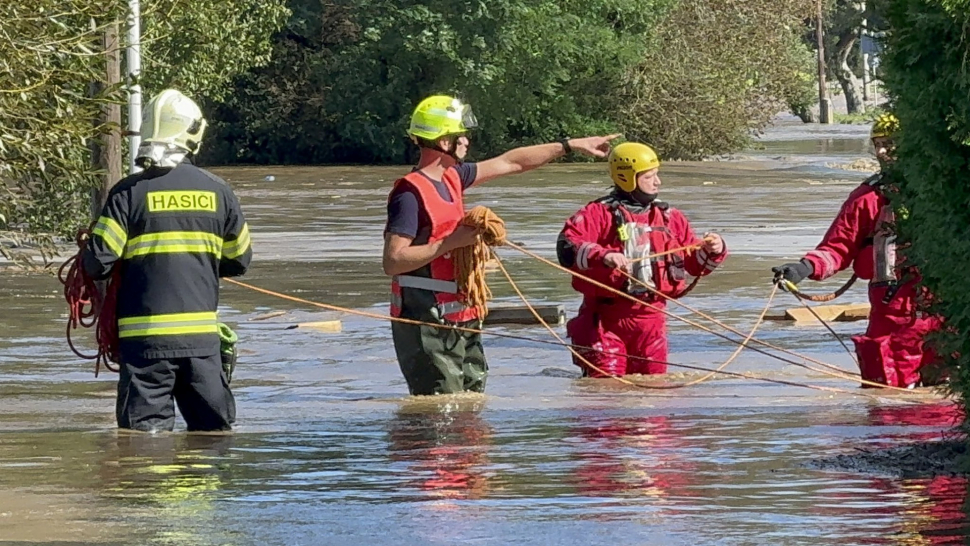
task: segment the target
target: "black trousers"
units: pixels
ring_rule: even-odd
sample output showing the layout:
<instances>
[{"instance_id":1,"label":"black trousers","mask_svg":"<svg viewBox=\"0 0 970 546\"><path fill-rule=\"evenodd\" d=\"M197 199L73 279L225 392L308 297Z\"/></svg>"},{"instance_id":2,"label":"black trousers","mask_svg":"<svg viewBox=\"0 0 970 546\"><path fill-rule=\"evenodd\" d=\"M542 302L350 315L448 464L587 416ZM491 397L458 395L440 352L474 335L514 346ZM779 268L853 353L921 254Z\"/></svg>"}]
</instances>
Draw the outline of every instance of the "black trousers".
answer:
<instances>
[{"instance_id":1,"label":"black trousers","mask_svg":"<svg viewBox=\"0 0 970 546\"><path fill-rule=\"evenodd\" d=\"M235 419L235 402L222 366L220 354L206 357L191 357L167 359L130 359L121 363L116 410L117 421L119 428L147 431L172 431L175 423L175 403L177 403L189 431L216 431L229 430Z\"/></svg>"}]
</instances>

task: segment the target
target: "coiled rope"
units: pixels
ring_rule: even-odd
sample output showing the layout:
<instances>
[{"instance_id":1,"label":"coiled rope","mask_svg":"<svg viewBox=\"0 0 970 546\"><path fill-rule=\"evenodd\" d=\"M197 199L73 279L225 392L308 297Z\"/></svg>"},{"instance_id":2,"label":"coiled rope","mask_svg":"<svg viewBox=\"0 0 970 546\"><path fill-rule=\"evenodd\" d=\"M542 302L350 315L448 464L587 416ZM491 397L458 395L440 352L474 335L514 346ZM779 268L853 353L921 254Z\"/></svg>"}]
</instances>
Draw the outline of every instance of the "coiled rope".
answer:
<instances>
[{"instance_id":1,"label":"coiled rope","mask_svg":"<svg viewBox=\"0 0 970 546\"><path fill-rule=\"evenodd\" d=\"M456 279L460 294L464 295L463 303L478 310L480 318L487 316L487 302L491 299L492 295L486 281L485 265L492 256L491 247L505 245L507 235L504 221L488 208L483 206L476 206L467 212L462 222L463 225L473 227L479 230L478 240L476 244L455 249L455 257Z\"/></svg>"},{"instance_id":2,"label":"coiled rope","mask_svg":"<svg viewBox=\"0 0 970 546\"><path fill-rule=\"evenodd\" d=\"M66 338L73 353L84 360L95 360L95 378L99 375L102 366L111 371L117 372L118 368L110 364L119 362L119 340L116 316L117 288L119 281L119 268L115 267L105 285L103 295L94 279L87 275L81 265L81 255L91 233L87 230L79 230L76 239L79 250L61 265L57 275L64 288L64 296L68 306L68 320L66 328ZM93 355L82 353L75 345L71 333L79 328L95 328L95 336L98 348L97 353Z\"/></svg>"}]
</instances>

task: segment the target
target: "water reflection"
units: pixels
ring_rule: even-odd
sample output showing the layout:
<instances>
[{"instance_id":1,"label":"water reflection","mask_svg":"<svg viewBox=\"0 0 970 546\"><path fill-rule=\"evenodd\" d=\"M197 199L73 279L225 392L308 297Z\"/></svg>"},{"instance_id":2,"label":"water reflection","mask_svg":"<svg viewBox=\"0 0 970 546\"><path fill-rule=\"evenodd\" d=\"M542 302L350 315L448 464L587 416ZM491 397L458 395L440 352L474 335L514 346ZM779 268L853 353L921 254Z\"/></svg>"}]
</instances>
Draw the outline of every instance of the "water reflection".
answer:
<instances>
[{"instance_id":1,"label":"water reflection","mask_svg":"<svg viewBox=\"0 0 970 546\"><path fill-rule=\"evenodd\" d=\"M0 541L91 543L122 538L118 544L612 544L942 544L963 542L965 478L913 479L814 469L807 461L938 437L957 417L952 405L869 405L863 398L814 393L742 380L714 381L663 396L601 386L593 389L570 378L536 373L540 368L570 368L565 351L493 338L489 350L494 366L488 395L399 400L404 390L383 323L344 316L344 334L325 334L248 320L271 311L289 311L279 322L303 322L297 306L238 288L227 288L220 311L240 325L250 355L237 394L245 415L235 436L116 434L113 430L111 378L95 378L63 346L63 305L56 280L0 276L0 297L11 302L0 323L0 465ZM863 173L820 173L823 165L859 155L867 130L839 127L823 138L798 125L784 144L765 147L762 161L671 164L666 195L690 216L726 235L734 251L725 268L691 294L691 303L746 331L765 301L767 267L818 241L846 194L864 178ZM403 171L398 168L273 168L278 182L261 182L267 171L227 168L252 223L259 263L249 281L313 300L386 312L387 280L380 272L380 245L388 181ZM562 165L473 191L469 203L494 206L518 241L553 258L555 225L609 185L602 166ZM507 252L507 265L532 298L576 308L568 277L535 262ZM821 329L769 322L758 336L836 364L850 365L841 347ZM683 362L705 366L722 361L735 347L672 321L672 343ZM821 380L745 352L734 370L810 383ZM517 302L508 286L497 280L493 287L498 298ZM826 143L849 130L859 131L858 142ZM541 328L509 327L528 337L545 337ZM857 330L859 325L836 323L839 333ZM865 299L860 287L846 301Z\"/></svg>"},{"instance_id":2,"label":"water reflection","mask_svg":"<svg viewBox=\"0 0 970 546\"><path fill-rule=\"evenodd\" d=\"M236 544L228 537L222 536L223 514L218 501L229 487L232 467L229 463L235 436L228 434L132 434L119 432L106 442L103 463L100 468L101 497L124 507L128 518L138 518L145 522L137 532L148 535L143 540L159 544Z\"/></svg>"},{"instance_id":3,"label":"water reflection","mask_svg":"<svg viewBox=\"0 0 970 546\"><path fill-rule=\"evenodd\" d=\"M878 544L930 545L970 543L970 527L967 522L967 504L968 482L967 477L956 475L943 475L930 478L913 478L900 480L885 478L872 478L872 487L887 494L901 498L900 502L892 507L897 509L901 528L896 533L890 533ZM953 403L904 406L881 406L871 408L868 415L869 424L879 426L934 427L938 429L950 429L961 423L962 415L960 409ZM894 440L934 442L941 439L941 432L931 431L887 436L880 442L882 448L898 445ZM893 513L888 507L873 507L874 512Z\"/></svg>"},{"instance_id":4,"label":"water reflection","mask_svg":"<svg viewBox=\"0 0 970 546\"><path fill-rule=\"evenodd\" d=\"M577 489L581 494L589 496L624 497L651 497L663 502L668 502L672 496L682 496L682 491L673 491L684 485L691 470L691 465L680 459L677 454L678 450L684 447L668 417L661 416L609 418L590 421L587 416L580 416L571 432L573 439L579 442L576 453L579 465L574 478Z\"/></svg>"},{"instance_id":5,"label":"water reflection","mask_svg":"<svg viewBox=\"0 0 970 546\"><path fill-rule=\"evenodd\" d=\"M944 429L954 428L962 422L962 412L958 405L948 402L942 403L926 403L910 405L872 406L868 412L868 420L869 424L880 426L897 425L922 426ZM939 436L939 433L929 432L921 435L921 439L929 440ZM907 434L908 437L913 438L913 434Z\"/></svg>"},{"instance_id":6,"label":"water reflection","mask_svg":"<svg viewBox=\"0 0 970 546\"><path fill-rule=\"evenodd\" d=\"M402 469L409 478L402 484L404 488L413 488L427 497L439 499L479 499L485 496L490 488L485 470L489 464L488 452L491 444L492 429L480 416L485 400L484 396L465 394L456 396L416 397L406 399L389 423L389 457L392 462L404 464Z\"/></svg>"}]
</instances>

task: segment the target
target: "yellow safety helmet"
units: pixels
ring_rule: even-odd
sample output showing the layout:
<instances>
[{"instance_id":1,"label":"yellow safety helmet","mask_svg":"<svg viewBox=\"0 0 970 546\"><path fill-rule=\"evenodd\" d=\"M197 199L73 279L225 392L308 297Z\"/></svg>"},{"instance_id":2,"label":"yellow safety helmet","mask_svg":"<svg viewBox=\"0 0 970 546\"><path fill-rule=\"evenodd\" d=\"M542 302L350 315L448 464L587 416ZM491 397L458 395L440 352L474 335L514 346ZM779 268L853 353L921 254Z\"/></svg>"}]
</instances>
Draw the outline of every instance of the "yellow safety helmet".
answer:
<instances>
[{"instance_id":1,"label":"yellow safety helmet","mask_svg":"<svg viewBox=\"0 0 970 546\"><path fill-rule=\"evenodd\" d=\"M647 145L639 143L627 142L617 146L610 152L609 160L611 177L616 186L623 191L632 192L637 186L637 174L660 167L660 161L655 151Z\"/></svg>"},{"instance_id":2,"label":"yellow safety helmet","mask_svg":"<svg viewBox=\"0 0 970 546\"><path fill-rule=\"evenodd\" d=\"M151 99L144 109L141 134L142 142L176 147L188 152L196 152L199 148L203 134L207 126L201 110L196 103L175 89L166 89Z\"/></svg>"},{"instance_id":3,"label":"yellow safety helmet","mask_svg":"<svg viewBox=\"0 0 970 546\"><path fill-rule=\"evenodd\" d=\"M422 100L415 109L412 115L408 135L430 141L434 141L445 136L464 133L473 128L477 127L477 120L473 114L471 106L454 97L443 95L435 95Z\"/></svg>"},{"instance_id":4,"label":"yellow safety helmet","mask_svg":"<svg viewBox=\"0 0 970 546\"><path fill-rule=\"evenodd\" d=\"M877 117L872 127L870 139L889 137L893 137L900 127L900 123L897 117L891 113L884 113Z\"/></svg>"}]
</instances>

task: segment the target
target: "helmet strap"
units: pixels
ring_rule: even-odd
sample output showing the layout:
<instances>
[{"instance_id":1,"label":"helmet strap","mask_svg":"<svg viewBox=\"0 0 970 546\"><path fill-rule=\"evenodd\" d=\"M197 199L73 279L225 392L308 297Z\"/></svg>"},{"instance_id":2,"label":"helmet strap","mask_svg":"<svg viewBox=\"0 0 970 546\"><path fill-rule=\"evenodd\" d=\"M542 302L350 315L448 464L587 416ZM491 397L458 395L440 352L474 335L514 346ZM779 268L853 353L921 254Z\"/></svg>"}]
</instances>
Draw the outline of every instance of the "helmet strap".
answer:
<instances>
[{"instance_id":1,"label":"helmet strap","mask_svg":"<svg viewBox=\"0 0 970 546\"><path fill-rule=\"evenodd\" d=\"M450 144L451 142L450 150L446 150L440 147L437 141L435 143L435 149L440 152L451 157L456 163L460 163L462 161L457 157L456 153L458 141L461 136L459 133L454 135L450 135Z\"/></svg>"},{"instance_id":2,"label":"helmet strap","mask_svg":"<svg viewBox=\"0 0 970 546\"><path fill-rule=\"evenodd\" d=\"M423 139L414 139L420 148L426 148L450 157L458 164L462 161L456 156L457 142L462 135L460 133L455 135L445 135L451 137L451 149L447 150L438 144L440 139L433 140Z\"/></svg>"}]
</instances>

